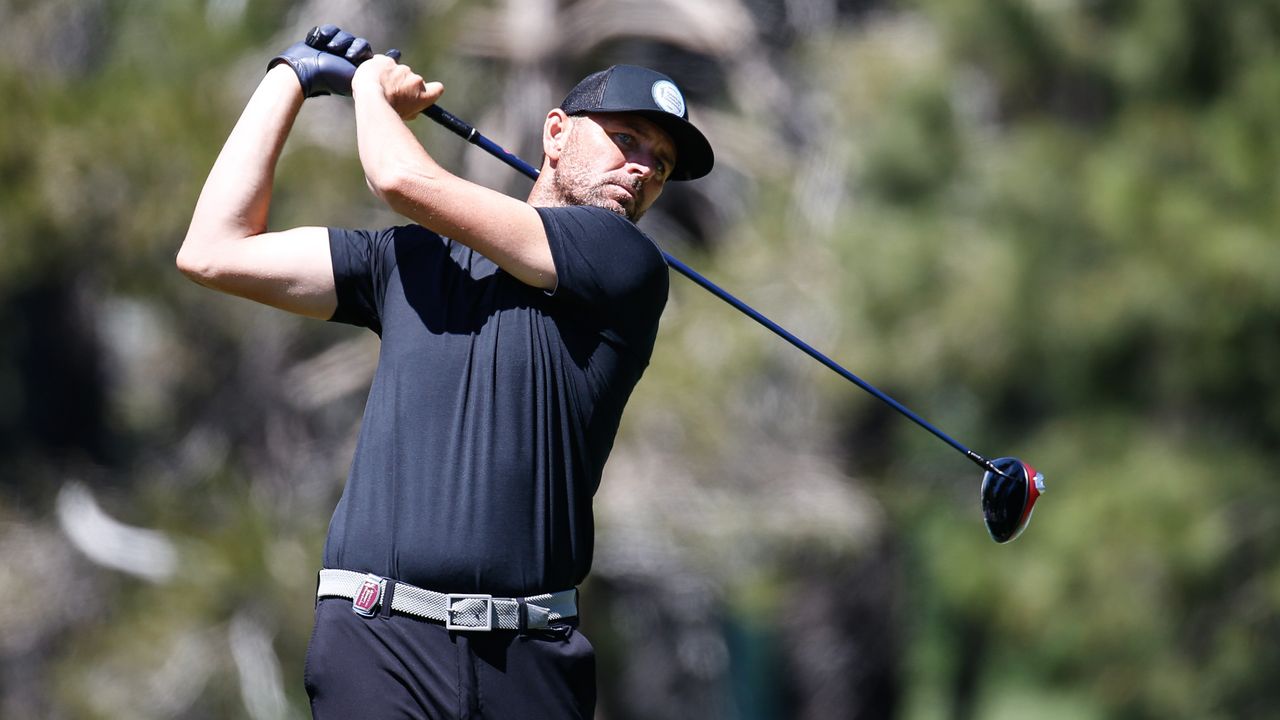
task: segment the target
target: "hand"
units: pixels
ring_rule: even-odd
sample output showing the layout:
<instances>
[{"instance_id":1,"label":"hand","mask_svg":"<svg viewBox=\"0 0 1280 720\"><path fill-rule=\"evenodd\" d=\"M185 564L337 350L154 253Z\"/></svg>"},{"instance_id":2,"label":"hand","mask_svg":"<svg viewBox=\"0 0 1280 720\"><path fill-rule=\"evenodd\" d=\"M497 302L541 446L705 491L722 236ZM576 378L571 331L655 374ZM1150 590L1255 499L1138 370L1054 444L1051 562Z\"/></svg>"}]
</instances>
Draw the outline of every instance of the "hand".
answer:
<instances>
[{"instance_id":1,"label":"hand","mask_svg":"<svg viewBox=\"0 0 1280 720\"><path fill-rule=\"evenodd\" d=\"M313 28L304 42L295 43L270 61L269 68L283 62L289 64L297 76L306 98L332 94L351 96L351 83L357 66L374 55L368 41L345 32L331 24Z\"/></svg>"},{"instance_id":2,"label":"hand","mask_svg":"<svg viewBox=\"0 0 1280 720\"><path fill-rule=\"evenodd\" d=\"M362 64L352 83L355 92L370 92L379 94L396 112L402 120L408 120L416 116L423 110L436 102L444 92L444 86L438 82L425 82L421 75L415 73L409 66L396 63L394 58L383 55L376 55L368 61Z\"/></svg>"}]
</instances>

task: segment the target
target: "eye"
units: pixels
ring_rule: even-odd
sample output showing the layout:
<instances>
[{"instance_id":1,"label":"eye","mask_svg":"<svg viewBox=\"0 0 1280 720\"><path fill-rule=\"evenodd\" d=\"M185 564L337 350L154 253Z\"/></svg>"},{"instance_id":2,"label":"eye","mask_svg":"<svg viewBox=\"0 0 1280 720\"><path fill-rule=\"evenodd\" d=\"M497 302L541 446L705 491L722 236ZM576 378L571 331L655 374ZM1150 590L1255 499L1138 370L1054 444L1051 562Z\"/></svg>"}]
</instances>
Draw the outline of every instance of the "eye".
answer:
<instances>
[{"instance_id":1,"label":"eye","mask_svg":"<svg viewBox=\"0 0 1280 720\"><path fill-rule=\"evenodd\" d=\"M629 146L636 144L634 136L623 132L615 133L615 138L620 145Z\"/></svg>"}]
</instances>

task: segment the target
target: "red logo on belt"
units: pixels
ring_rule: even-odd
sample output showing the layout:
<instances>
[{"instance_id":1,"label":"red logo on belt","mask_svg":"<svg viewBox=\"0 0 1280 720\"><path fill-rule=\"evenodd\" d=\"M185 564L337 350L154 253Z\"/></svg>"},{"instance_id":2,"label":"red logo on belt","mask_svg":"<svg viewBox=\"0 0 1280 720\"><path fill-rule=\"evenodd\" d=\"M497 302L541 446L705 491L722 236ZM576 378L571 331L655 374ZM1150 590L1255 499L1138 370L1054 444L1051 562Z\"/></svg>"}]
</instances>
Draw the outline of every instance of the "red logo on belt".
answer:
<instances>
[{"instance_id":1,"label":"red logo on belt","mask_svg":"<svg viewBox=\"0 0 1280 720\"><path fill-rule=\"evenodd\" d=\"M380 598L382 585L380 580L373 577L368 577L363 582L353 597L353 610L358 614L368 617L374 616L374 610L377 606Z\"/></svg>"}]
</instances>

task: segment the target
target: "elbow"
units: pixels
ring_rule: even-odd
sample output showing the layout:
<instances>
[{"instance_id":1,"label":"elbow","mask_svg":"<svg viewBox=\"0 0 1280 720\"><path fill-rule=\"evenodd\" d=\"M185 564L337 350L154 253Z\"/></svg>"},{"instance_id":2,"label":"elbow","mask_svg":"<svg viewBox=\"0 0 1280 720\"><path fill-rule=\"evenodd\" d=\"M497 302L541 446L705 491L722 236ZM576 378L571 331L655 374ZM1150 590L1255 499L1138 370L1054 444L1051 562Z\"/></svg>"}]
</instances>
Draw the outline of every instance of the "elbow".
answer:
<instances>
[{"instance_id":1,"label":"elbow","mask_svg":"<svg viewBox=\"0 0 1280 720\"><path fill-rule=\"evenodd\" d=\"M175 264L178 270L189 279L201 285L207 285L216 277L216 268L209 253L203 250L198 238L189 233L185 239L175 258Z\"/></svg>"},{"instance_id":2,"label":"elbow","mask_svg":"<svg viewBox=\"0 0 1280 720\"><path fill-rule=\"evenodd\" d=\"M415 207L422 205L424 200L430 195L434 186L441 179L422 172L422 169L399 163L395 163L375 171L366 172L366 181L372 192L392 209L404 215Z\"/></svg>"},{"instance_id":3,"label":"elbow","mask_svg":"<svg viewBox=\"0 0 1280 720\"><path fill-rule=\"evenodd\" d=\"M178 270L188 278L198 283L208 274L208 264L199 259L196 253L189 249L188 245L184 244L180 249L175 259L175 263Z\"/></svg>"},{"instance_id":4,"label":"elbow","mask_svg":"<svg viewBox=\"0 0 1280 720\"><path fill-rule=\"evenodd\" d=\"M400 201L406 196L409 183L406 173L392 169L381 169L376 171L366 171L366 178L367 185L376 197L391 205Z\"/></svg>"}]
</instances>

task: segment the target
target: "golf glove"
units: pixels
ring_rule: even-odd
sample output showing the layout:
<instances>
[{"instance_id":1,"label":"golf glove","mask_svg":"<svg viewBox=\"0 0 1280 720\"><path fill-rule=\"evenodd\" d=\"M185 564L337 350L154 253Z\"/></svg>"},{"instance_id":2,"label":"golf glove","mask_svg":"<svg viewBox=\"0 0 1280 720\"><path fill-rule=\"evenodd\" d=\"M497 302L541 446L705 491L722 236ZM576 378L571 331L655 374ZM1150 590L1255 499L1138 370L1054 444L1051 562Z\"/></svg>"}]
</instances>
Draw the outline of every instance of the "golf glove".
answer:
<instances>
[{"instance_id":1,"label":"golf glove","mask_svg":"<svg viewBox=\"0 0 1280 720\"><path fill-rule=\"evenodd\" d=\"M357 65L373 56L373 50L367 40L352 35L330 24L313 28L304 42L295 43L270 61L268 69L282 62L288 63L299 79L305 98L332 94L344 96L351 96L351 82Z\"/></svg>"}]
</instances>

